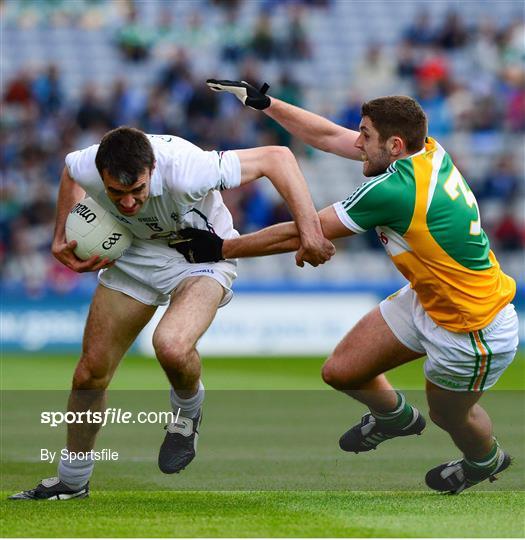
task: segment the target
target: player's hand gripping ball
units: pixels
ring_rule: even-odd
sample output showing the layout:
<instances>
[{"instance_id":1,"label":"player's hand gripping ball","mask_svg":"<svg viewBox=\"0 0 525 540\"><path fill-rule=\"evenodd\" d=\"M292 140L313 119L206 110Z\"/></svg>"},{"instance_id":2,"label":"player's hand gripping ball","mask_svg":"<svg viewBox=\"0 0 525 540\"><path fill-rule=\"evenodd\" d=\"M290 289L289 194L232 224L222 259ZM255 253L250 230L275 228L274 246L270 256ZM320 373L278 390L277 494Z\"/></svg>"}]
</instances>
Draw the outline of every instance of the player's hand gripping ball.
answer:
<instances>
[{"instance_id":1,"label":"player's hand gripping ball","mask_svg":"<svg viewBox=\"0 0 525 540\"><path fill-rule=\"evenodd\" d=\"M66 221L66 238L68 242L74 240L78 243L74 251L75 255L82 260L86 260L95 255L112 260L118 259L131 244L133 237L132 233L120 223L106 210L95 201L88 197L76 204L72 209Z\"/></svg>"}]
</instances>

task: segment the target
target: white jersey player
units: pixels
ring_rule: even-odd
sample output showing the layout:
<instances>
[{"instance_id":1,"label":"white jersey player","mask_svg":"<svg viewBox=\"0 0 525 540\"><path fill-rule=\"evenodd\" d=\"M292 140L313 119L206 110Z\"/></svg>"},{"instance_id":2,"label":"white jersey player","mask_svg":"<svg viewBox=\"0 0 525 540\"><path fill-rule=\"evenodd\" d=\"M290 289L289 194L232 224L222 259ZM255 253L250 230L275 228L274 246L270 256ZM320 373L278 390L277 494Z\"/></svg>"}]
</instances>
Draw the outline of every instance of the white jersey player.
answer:
<instances>
[{"instance_id":1,"label":"white jersey player","mask_svg":"<svg viewBox=\"0 0 525 540\"><path fill-rule=\"evenodd\" d=\"M69 174L87 193L133 233L134 239L132 245L121 258L115 262L115 268L104 270L99 277L100 282L110 288L122 290L131 275L137 282L127 294L144 303L156 305L168 304L170 293L189 271L193 275L214 275L226 291L222 306L231 298L230 287L235 277L235 261L213 265L202 265L201 270L188 266L181 255L167 244L176 236L177 231L189 226L224 234L227 239L238 235L233 227L232 218L220 195L220 190L238 187L241 182L241 170L240 159L235 151L222 152L204 151L186 140L170 135L147 135L155 156L155 165L150 178L149 195L137 214L134 208L119 207L111 197L114 186L107 187L102 182L95 161L99 145L93 145L88 148L68 154L65 160ZM148 260L143 260L146 253Z\"/></svg>"},{"instance_id":2,"label":"white jersey player","mask_svg":"<svg viewBox=\"0 0 525 540\"><path fill-rule=\"evenodd\" d=\"M159 454L158 465L164 473L180 473L194 458L205 388L200 381L201 366L196 344L211 323L218 308L230 299L236 264L231 260L193 265L168 244L179 229L190 227L215 232L225 238L236 236L231 217L221 198L220 190L232 188L264 176L268 177L288 204L301 234L302 245L300 258L315 266L328 260L336 250L323 236L319 220L297 162L289 149L275 146L225 152L205 152L187 141L168 135L147 135L137 129L121 127L107 133L99 145L68 154L59 189L56 226L52 249L56 258L76 272L101 270L86 324L81 355L73 377L73 385L68 407L71 411L103 410L105 391L122 357L155 312L158 305L169 304L153 335L155 353L171 385L171 403L179 417L167 427L167 432ZM65 223L69 211L87 193L134 233L134 242L122 257L113 263L95 256L83 262L74 255L75 241L65 242ZM98 424L68 423L67 450L89 457L61 460L58 469L58 477L44 480L36 488L13 495L14 499L62 499L87 496L94 463L90 455L99 428Z\"/></svg>"}]
</instances>

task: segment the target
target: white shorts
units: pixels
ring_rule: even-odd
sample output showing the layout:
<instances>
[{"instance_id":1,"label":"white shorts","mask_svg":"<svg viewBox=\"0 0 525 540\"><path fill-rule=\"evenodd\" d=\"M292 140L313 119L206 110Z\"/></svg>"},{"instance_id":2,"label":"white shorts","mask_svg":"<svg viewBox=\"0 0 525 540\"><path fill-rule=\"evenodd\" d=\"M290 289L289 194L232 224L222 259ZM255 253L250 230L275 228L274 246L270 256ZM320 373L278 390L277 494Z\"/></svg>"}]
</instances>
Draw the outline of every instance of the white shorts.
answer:
<instances>
[{"instance_id":1,"label":"white shorts","mask_svg":"<svg viewBox=\"0 0 525 540\"><path fill-rule=\"evenodd\" d=\"M409 349L427 356L424 368L426 378L435 385L452 391L480 391L488 389L495 384L503 372L513 360L518 346L518 318L513 305L509 304L502 309L488 326L481 330L467 333L457 333L449 331L437 325L424 310L414 290L408 285L379 303L381 314L396 337Z\"/></svg>"},{"instance_id":2,"label":"white shorts","mask_svg":"<svg viewBox=\"0 0 525 540\"><path fill-rule=\"evenodd\" d=\"M170 251L162 253L152 249L151 253L145 253L142 248L133 246L118 259L113 267L101 271L98 276L99 282L108 288L122 292L144 304L156 306L167 305L170 299L170 295L184 279L192 277L208 277L216 280L224 289L224 295L219 307L226 305L231 299L233 295L231 288L233 281L237 277L236 268L236 260L227 260L214 263L207 263L193 264L186 262L184 258L174 251L172 256Z\"/></svg>"}]
</instances>

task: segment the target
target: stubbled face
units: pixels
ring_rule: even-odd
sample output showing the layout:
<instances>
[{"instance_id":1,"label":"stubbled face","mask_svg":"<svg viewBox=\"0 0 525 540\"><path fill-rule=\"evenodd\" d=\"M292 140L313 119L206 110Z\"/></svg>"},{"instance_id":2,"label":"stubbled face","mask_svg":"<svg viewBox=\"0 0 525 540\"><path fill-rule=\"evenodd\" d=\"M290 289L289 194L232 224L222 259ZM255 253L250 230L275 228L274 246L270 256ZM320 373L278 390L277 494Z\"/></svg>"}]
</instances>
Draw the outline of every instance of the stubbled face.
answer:
<instances>
[{"instance_id":1,"label":"stubbled face","mask_svg":"<svg viewBox=\"0 0 525 540\"><path fill-rule=\"evenodd\" d=\"M387 144L380 141L379 133L374 127L370 117L364 116L361 120L359 127L360 134L355 143L355 147L359 149L362 153L363 167L363 174L367 177L372 177L384 173L388 167L396 158L392 157L387 148Z\"/></svg>"},{"instance_id":2,"label":"stubbled face","mask_svg":"<svg viewBox=\"0 0 525 540\"><path fill-rule=\"evenodd\" d=\"M139 212L149 196L150 188L151 173L147 171L140 175L135 183L129 186L122 185L118 180L111 176L104 169L102 177L106 190L107 195L121 214L127 216L131 216L135 215Z\"/></svg>"}]
</instances>

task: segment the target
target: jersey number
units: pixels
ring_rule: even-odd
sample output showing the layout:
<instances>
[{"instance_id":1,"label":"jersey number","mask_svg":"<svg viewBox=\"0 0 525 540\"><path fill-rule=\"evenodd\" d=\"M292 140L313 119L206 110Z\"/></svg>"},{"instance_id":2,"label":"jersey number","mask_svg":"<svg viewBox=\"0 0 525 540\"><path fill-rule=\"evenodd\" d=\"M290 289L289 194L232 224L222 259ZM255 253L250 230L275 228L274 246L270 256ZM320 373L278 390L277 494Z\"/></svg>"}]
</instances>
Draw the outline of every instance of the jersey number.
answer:
<instances>
[{"instance_id":1,"label":"jersey number","mask_svg":"<svg viewBox=\"0 0 525 540\"><path fill-rule=\"evenodd\" d=\"M472 191L469 189L459 171L454 167L450 176L444 184L444 189L452 200L456 200L459 196L461 192L469 208L476 207L477 215L477 219L470 222L470 235L479 235L481 232L481 225L479 208L475 197Z\"/></svg>"},{"instance_id":2,"label":"jersey number","mask_svg":"<svg viewBox=\"0 0 525 540\"><path fill-rule=\"evenodd\" d=\"M152 230L156 232L161 232L164 230L156 223L146 223L147 226Z\"/></svg>"}]
</instances>

